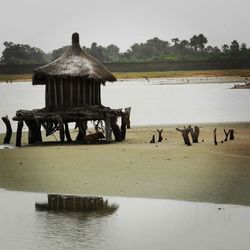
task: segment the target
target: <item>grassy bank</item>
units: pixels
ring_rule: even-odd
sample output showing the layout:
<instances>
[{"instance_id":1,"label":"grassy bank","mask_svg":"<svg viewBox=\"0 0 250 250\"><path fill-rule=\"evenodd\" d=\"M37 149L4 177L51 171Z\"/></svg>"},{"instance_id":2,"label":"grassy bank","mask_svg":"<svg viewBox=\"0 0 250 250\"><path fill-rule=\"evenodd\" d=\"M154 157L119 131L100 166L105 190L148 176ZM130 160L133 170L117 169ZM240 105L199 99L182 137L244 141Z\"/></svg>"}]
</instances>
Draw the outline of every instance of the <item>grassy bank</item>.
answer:
<instances>
[{"instance_id":1,"label":"grassy bank","mask_svg":"<svg viewBox=\"0 0 250 250\"><path fill-rule=\"evenodd\" d=\"M30 81L32 78L32 74L0 74L0 82L13 81Z\"/></svg>"},{"instance_id":2,"label":"grassy bank","mask_svg":"<svg viewBox=\"0 0 250 250\"><path fill-rule=\"evenodd\" d=\"M113 73L117 79L126 79L143 78L147 77L148 78L165 78L186 77L226 77L235 76L250 77L250 69L242 69L238 70L211 70L189 71L176 71L142 72L113 72ZM32 78L32 74L9 74L5 75L0 75L0 82L13 81L24 81L31 80Z\"/></svg>"}]
</instances>

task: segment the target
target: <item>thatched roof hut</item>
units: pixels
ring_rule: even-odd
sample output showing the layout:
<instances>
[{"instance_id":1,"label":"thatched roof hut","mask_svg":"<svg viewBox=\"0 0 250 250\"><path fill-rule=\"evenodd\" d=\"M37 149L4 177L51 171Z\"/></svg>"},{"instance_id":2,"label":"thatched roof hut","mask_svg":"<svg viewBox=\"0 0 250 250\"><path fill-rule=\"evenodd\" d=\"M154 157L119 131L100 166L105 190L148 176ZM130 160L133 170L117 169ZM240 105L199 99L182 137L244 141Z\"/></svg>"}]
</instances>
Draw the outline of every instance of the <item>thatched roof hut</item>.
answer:
<instances>
[{"instance_id":1,"label":"thatched roof hut","mask_svg":"<svg viewBox=\"0 0 250 250\"><path fill-rule=\"evenodd\" d=\"M72 36L72 45L68 48L66 52L54 61L46 65L40 67L34 70L33 81L32 80L33 85L46 84L46 107L53 107L84 106L99 105L101 104L100 95L100 84L103 84L107 81L113 82L117 80L106 67L102 65L99 61L81 49L79 42L79 34L75 32Z\"/></svg>"},{"instance_id":2,"label":"thatched roof hut","mask_svg":"<svg viewBox=\"0 0 250 250\"><path fill-rule=\"evenodd\" d=\"M41 84L46 86L45 98L46 102L46 107L41 109L29 110L18 110L15 117L13 119L18 121L16 145L21 147L21 142L23 122L25 122L29 129L29 144L42 142L41 125L46 129L46 135L50 135L59 130L60 139L62 143L66 137L67 141L72 142L68 125L68 123L75 122L78 128L78 134L75 140L79 142L86 140L86 131L88 121L99 121L95 127L97 131L93 138L98 141L103 138L103 134L98 131L98 125L100 121L105 121L105 138L106 142L111 142L111 132L113 131L116 142L125 139L127 123L129 125L129 112L123 112L122 109L112 109L108 107L104 107L101 103L101 85L108 81L116 81L116 79L107 68L103 66L100 62L81 49L79 42L79 35L75 32L72 36L72 44L63 55L54 61L44 66L38 68L34 70L33 81L33 85L37 85ZM118 117L121 117L121 129L117 124ZM102 137L95 138L100 135L101 133Z\"/></svg>"}]
</instances>

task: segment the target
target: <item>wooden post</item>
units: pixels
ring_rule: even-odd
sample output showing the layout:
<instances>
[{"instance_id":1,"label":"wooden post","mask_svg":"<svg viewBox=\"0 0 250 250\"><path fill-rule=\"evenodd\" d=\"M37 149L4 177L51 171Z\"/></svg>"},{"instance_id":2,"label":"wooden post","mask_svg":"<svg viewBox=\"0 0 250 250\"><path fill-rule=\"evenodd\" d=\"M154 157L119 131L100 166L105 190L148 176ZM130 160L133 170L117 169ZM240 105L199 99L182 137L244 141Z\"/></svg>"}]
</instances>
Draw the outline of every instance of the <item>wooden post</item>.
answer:
<instances>
[{"instance_id":1,"label":"wooden post","mask_svg":"<svg viewBox=\"0 0 250 250\"><path fill-rule=\"evenodd\" d=\"M48 84L48 88L47 86L48 92L48 98L47 103L48 101L48 107L51 107L51 83L49 78Z\"/></svg>"},{"instance_id":2,"label":"wooden post","mask_svg":"<svg viewBox=\"0 0 250 250\"><path fill-rule=\"evenodd\" d=\"M22 120L18 121L18 123L16 137L16 145L17 147L21 147L22 130L23 126L23 120Z\"/></svg>"},{"instance_id":3,"label":"wooden post","mask_svg":"<svg viewBox=\"0 0 250 250\"><path fill-rule=\"evenodd\" d=\"M108 114L106 114L105 123L105 127L106 133L105 138L106 136L106 142L110 143L111 141L111 122L110 115Z\"/></svg>"},{"instance_id":4,"label":"wooden post","mask_svg":"<svg viewBox=\"0 0 250 250\"><path fill-rule=\"evenodd\" d=\"M73 78L70 82L70 105L73 106L74 105L73 100Z\"/></svg>"},{"instance_id":5,"label":"wooden post","mask_svg":"<svg viewBox=\"0 0 250 250\"><path fill-rule=\"evenodd\" d=\"M100 105L101 105L101 84L99 83L97 83L97 104Z\"/></svg>"},{"instance_id":6,"label":"wooden post","mask_svg":"<svg viewBox=\"0 0 250 250\"><path fill-rule=\"evenodd\" d=\"M57 121L59 125L60 140L62 142L64 142L65 137L64 126L62 118L59 116L58 115Z\"/></svg>"},{"instance_id":7,"label":"wooden post","mask_svg":"<svg viewBox=\"0 0 250 250\"><path fill-rule=\"evenodd\" d=\"M83 140L86 135L87 125L87 121L79 121L76 123L78 128L79 129L78 134L76 138L76 141L80 142L83 141Z\"/></svg>"},{"instance_id":8,"label":"wooden post","mask_svg":"<svg viewBox=\"0 0 250 250\"><path fill-rule=\"evenodd\" d=\"M121 122L121 139L124 140L125 140L126 136L126 128L127 122L126 124L127 120L127 115L126 113L122 113Z\"/></svg>"},{"instance_id":9,"label":"wooden post","mask_svg":"<svg viewBox=\"0 0 250 250\"><path fill-rule=\"evenodd\" d=\"M77 84L77 105L80 106L80 99L81 95L80 90L80 79L78 79Z\"/></svg>"},{"instance_id":10,"label":"wooden post","mask_svg":"<svg viewBox=\"0 0 250 250\"><path fill-rule=\"evenodd\" d=\"M130 119L131 107L127 107L126 109L125 107L125 112L127 115L127 128L130 129Z\"/></svg>"},{"instance_id":11,"label":"wooden post","mask_svg":"<svg viewBox=\"0 0 250 250\"><path fill-rule=\"evenodd\" d=\"M53 82L54 88L54 95L55 105L57 108L58 104L57 93L57 82L55 78Z\"/></svg>"},{"instance_id":12,"label":"wooden post","mask_svg":"<svg viewBox=\"0 0 250 250\"><path fill-rule=\"evenodd\" d=\"M42 142L41 129L41 125L39 121L39 120L34 117L34 120L25 121L26 125L27 125L29 130L28 135L28 140L29 144L32 144L38 142Z\"/></svg>"},{"instance_id":13,"label":"wooden post","mask_svg":"<svg viewBox=\"0 0 250 250\"><path fill-rule=\"evenodd\" d=\"M9 144L10 142L10 141L12 134L12 128L10 122L8 118L8 116L4 116L6 117L2 117L2 119L6 126L6 133L3 143L5 144Z\"/></svg>"},{"instance_id":14,"label":"wooden post","mask_svg":"<svg viewBox=\"0 0 250 250\"><path fill-rule=\"evenodd\" d=\"M86 81L83 80L82 84L83 92L83 103L81 104L86 105Z\"/></svg>"},{"instance_id":15,"label":"wooden post","mask_svg":"<svg viewBox=\"0 0 250 250\"><path fill-rule=\"evenodd\" d=\"M92 80L90 80L89 83L89 106L93 105L92 104Z\"/></svg>"},{"instance_id":16,"label":"wooden post","mask_svg":"<svg viewBox=\"0 0 250 250\"><path fill-rule=\"evenodd\" d=\"M64 123L65 127L65 132L66 138L68 142L72 142L72 141L69 130L68 123L66 122Z\"/></svg>"},{"instance_id":17,"label":"wooden post","mask_svg":"<svg viewBox=\"0 0 250 250\"><path fill-rule=\"evenodd\" d=\"M95 105L96 105L96 96L95 85L95 81L93 81L92 86L92 104Z\"/></svg>"},{"instance_id":18,"label":"wooden post","mask_svg":"<svg viewBox=\"0 0 250 250\"><path fill-rule=\"evenodd\" d=\"M60 99L61 105L63 108L64 104L64 96L63 83L63 79L61 79L60 84Z\"/></svg>"}]
</instances>

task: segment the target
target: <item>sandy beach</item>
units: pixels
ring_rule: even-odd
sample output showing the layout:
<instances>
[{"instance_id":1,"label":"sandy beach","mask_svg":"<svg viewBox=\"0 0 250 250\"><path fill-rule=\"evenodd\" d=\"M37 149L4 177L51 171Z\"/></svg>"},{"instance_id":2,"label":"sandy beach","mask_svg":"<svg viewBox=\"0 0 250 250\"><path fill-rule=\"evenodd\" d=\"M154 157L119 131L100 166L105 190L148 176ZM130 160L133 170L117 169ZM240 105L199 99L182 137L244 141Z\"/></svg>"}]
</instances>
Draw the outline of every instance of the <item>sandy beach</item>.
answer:
<instances>
[{"instance_id":1,"label":"sandy beach","mask_svg":"<svg viewBox=\"0 0 250 250\"><path fill-rule=\"evenodd\" d=\"M0 187L12 190L20 190L36 192L51 192L93 195L157 198L209 202L250 205L250 123L230 123L225 124L200 124L201 133L199 138L200 142L189 147L184 145L181 134L175 130L176 126L135 127L127 131L127 140L121 143L117 143L93 145L62 145L57 143L32 146L27 145L20 148L0 150ZM223 129L236 129L235 140L221 143L224 138ZM157 129L163 128L163 134L164 140L160 143L150 144L151 137L154 133L157 139ZM216 126L219 144L215 146L213 142L213 130ZM23 144L27 144L27 132L23 136ZM4 134L0 134L0 139L2 142ZM53 136L48 140L56 140Z\"/></svg>"}]
</instances>

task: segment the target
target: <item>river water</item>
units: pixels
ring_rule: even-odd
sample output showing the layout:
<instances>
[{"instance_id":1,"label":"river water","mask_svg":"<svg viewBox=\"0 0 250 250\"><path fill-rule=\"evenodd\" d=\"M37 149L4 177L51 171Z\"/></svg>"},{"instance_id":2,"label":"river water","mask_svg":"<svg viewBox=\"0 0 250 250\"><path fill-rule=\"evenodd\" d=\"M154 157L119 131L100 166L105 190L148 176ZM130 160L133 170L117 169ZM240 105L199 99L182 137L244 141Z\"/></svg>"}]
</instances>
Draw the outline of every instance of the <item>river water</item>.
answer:
<instances>
[{"instance_id":1,"label":"river water","mask_svg":"<svg viewBox=\"0 0 250 250\"><path fill-rule=\"evenodd\" d=\"M125 250L131 249L184 250L211 250L249 249L250 241L249 235L250 227L250 207L189 202L170 200L107 197L110 204L116 204L120 207L112 214L98 213L67 213L41 212L35 210L35 202L46 202L46 194L19 192L8 191L0 189L1 204L0 209L0 249L8 250L23 249L77 249L110 250L114 249Z\"/></svg>"},{"instance_id":2,"label":"river water","mask_svg":"<svg viewBox=\"0 0 250 250\"><path fill-rule=\"evenodd\" d=\"M250 90L235 89L230 89L234 84L239 82L239 79L229 78L203 78L205 79L194 78L186 79L156 79L148 81L144 80L138 80L120 81L112 83L107 83L106 86L102 86L102 105L113 108L132 107L132 111L131 115L132 125L178 124L216 122L233 122L250 121ZM4 83L0 84L0 116L7 115L12 118L18 109L30 109L41 108L45 106L45 90L44 86L34 86L29 82L22 82L24 83L10 84ZM0 133L5 131L4 123L0 121ZM16 123L13 123L13 128L16 129Z\"/></svg>"}]
</instances>

